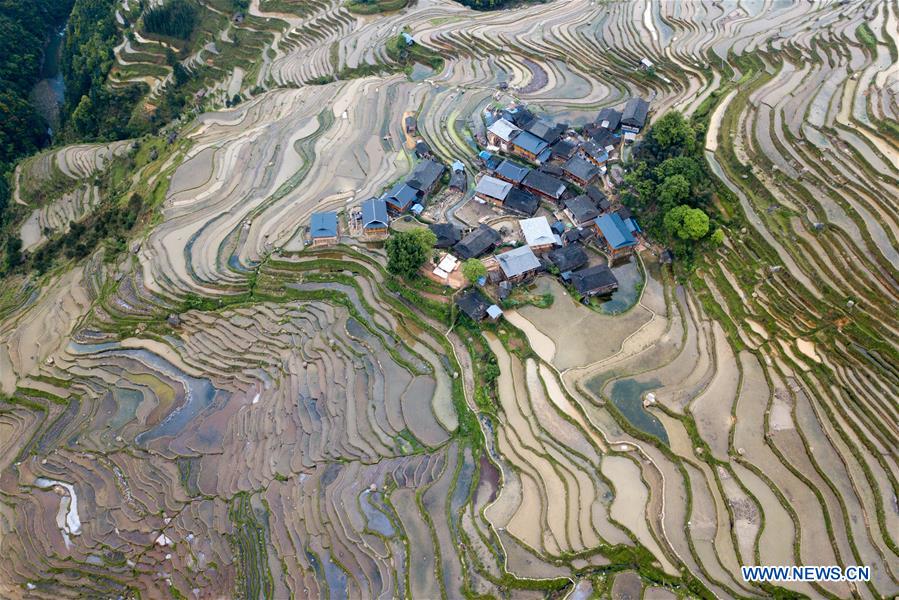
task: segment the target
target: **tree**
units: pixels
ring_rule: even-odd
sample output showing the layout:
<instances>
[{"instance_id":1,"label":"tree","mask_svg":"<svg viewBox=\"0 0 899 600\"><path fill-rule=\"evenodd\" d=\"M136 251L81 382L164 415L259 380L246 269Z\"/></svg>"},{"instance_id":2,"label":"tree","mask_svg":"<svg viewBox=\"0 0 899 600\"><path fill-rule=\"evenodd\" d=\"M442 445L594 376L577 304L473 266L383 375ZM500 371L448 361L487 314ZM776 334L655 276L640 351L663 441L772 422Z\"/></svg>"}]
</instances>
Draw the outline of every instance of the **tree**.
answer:
<instances>
[{"instance_id":1,"label":"tree","mask_svg":"<svg viewBox=\"0 0 899 600\"><path fill-rule=\"evenodd\" d=\"M692 127L682 114L676 111L672 111L667 113L656 122L652 126L650 134L659 147L665 150L673 148L684 150L689 152L693 149L695 142L695 133Z\"/></svg>"},{"instance_id":2,"label":"tree","mask_svg":"<svg viewBox=\"0 0 899 600\"><path fill-rule=\"evenodd\" d=\"M719 228L715 230L712 234L710 238L712 242L716 246L720 246L724 243L725 235L723 230Z\"/></svg>"},{"instance_id":3,"label":"tree","mask_svg":"<svg viewBox=\"0 0 899 600\"><path fill-rule=\"evenodd\" d=\"M697 240L703 237L708 233L709 227L709 217L701 209L693 208L683 204L673 208L667 212L664 218L664 225L669 234L682 240Z\"/></svg>"},{"instance_id":4,"label":"tree","mask_svg":"<svg viewBox=\"0 0 899 600\"><path fill-rule=\"evenodd\" d=\"M659 202L662 204L663 208L672 207L685 201L690 195L690 182L682 175L673 175L666 178L657 189Z\"/></svg>"},{"instance_id":5,"label":"tree","mask_svg":"<svg viewBox=\"0 0 899 600\"><path fill-rule=\"evenodd\" d=\"M436 235L429 228L417 228L410 232L420 244L425 255L426 260L431 257L432 253L437 241Z\"/></svg>"},{"instance_id":6,"label":"tree","mask_svg":"<svg viewBox=\"0 0 899 600\"><path fill-rule=\"evenodd\" d=\"M387 241L386 248L388 259L387 269L390 273L410 279L417 277L419 268L426 262L430 250L426 250L426 245L423 241L422 236L415 231L394 233Z\"/></svg>"},{"instance_id":7,"label":"tree","mask_svg":"<svg viewBox=\"0 0 899 600\"><path fill-rule=\"evenodd\" d=\"M473 283L482 277L487 276L487 270L483 263L478 258L472 258L465 261L462 265L461 269L464 276L469 282Z\"/></svg>"},{"instance_id":8,"label":"tree","mask_svg":"<svg viewBox=\"0 0 899 600\"><path fill-rule=\"evenodd\" d=\"M697 160L689 156L677 156L666 159L655 168L655 174L658 179L662 181L669 177L676 175L680 175L686 178L692 186L696 186L703 178L703 172L702 167Z\"/></svg>"}]
</instances>

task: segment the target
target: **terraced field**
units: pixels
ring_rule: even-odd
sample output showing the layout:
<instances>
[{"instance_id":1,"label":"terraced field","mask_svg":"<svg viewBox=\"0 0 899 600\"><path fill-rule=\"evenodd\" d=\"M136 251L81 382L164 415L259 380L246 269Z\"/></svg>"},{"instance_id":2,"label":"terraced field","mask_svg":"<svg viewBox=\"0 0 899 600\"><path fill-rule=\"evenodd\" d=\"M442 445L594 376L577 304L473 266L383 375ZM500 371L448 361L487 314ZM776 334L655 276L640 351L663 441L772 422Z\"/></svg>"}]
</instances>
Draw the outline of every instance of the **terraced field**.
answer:
<instances>
[{"instance_id":1,"label":"terraced field","mask_svg":"<svg viewBox=\"0 0 899 600\"><path fill-rule=\"evenodd\" d=\"M133 176L133 189L159 194L156 212L120 260L104 262L102 249L86 260L35 278L5 280L0 299L0 597L335 597L607 597L893 597L899 594L899 310L899 98L899 6L894 2L600 2L568 0L481 14L446 0L423 0L397 13L357 17L335 2L309 2L287 14L254 0L240 27L212 0L207 10L221 12L219 42L259 30L242 63L211 67L210 89L268 88L239 105L176 124L179 139ZM540 280L556 298L550 308L522 307L483 329L459 323L439 292L422 294L387 275L383 248L349 239L330 251L303 248L304 229L313 210L349 211L412 169L402 130L403 114L418 114L418 129L440 158L474 165L475 114L495 99L520 98L576 125L638 93L651 99L654 115L678 108L702 123L727 241L682 280L647 251L638 258L643 280L636 304L621 314L605 315L573 302L553 280ZM34 210L21 232L28 250L87 214L98 200L92 178L131 142L99 146L73 146L27 159L16 172L15 199ZM447 58L444 70L416 83L397 73L307 86L309 80L388 61L383 45L402 28ZM747 584L738 567L746 565L869 565L871 582ZM151 44L137 39L116 51L150 61ZM122 79L165 75L121 67ZM636 68L644 56L656 64L652 72Z\"/></svg>"}]
</instances>

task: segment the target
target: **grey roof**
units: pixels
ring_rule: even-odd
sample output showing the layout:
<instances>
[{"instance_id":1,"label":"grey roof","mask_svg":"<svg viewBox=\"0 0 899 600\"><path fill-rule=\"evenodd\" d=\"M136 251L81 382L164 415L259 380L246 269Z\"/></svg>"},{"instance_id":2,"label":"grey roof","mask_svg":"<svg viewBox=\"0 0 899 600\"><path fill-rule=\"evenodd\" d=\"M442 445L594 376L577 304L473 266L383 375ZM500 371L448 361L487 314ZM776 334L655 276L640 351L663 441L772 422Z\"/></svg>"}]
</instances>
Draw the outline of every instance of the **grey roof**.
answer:
<instances>
[{"instance_id":1,"label":"grey roof","mask_svg":"<svg viewBox=\"0 0 899 600\"><path fill-rule=\"evenodd\" d=\"M622 116L621 112L611 108L607 107L600 110L597 117L596 122L597 125L609 131L613 131L617 129L620 124Z\"/></svg>"},{"instance_id":2,"label":"grey roof","mask_svg":"<svg viewBox=\"0 0 899 600\"><path fill-rule=\"evenodd\" d=\"M621 124L637 128L642 128L645 123L649 108L649 103L641 98L637 97L628 100L622 113Z\"/></svg>"},{"instance_id":3,"label":"grey roof","mask_svg":"<svg viewBox=\"0 0 899 600\"><path fill-rule=\"evenodd\" d=\"M474 258L483 254L500 242L501 238L500 234L495 230L485 224L481 224L480 226L472 231L453 247L454 253L463 259Z\"/></svg>"},{"instance_id":4,"label":"grey roof","mask_svg":"<svg viewBox=\"0 0 899 600\"><path fill-rule=\"evenodd\" d=\"M520 183L531 169L517 164L507 159L506 158L495 170L496 174L506 179L515 183Z\"/></svg>"},{"instance_id":5,"label":"grey roof","mask_svg":"<svg viewBox=\"0 0 899 600\"><path fill-rule=\"evenodd\" d=\"M507 278L516 277L537 269L541 266L539 260L529 246L525 245L495 256L503 272Z\"/></svg>"},{"instance_id":6,"label":"grey roof","mask_svg":"<svg viewBox=\"0 0 899 600\"><path fill-rule=\"evenodd\" d=\"M464 192L467 188L467 179L464 171L454 171L450 178L449 187L457 189Z\"/></svg>"},{"instance_id":7,"label":"grey roof","mask_svg":"<svg viewBox=\"0 0 899 600\"><path fill-rule=\"evenodd\" d=\"M509 141L521 130L511 122L505 119L497 119L488 129L489 132L497 136L504 141Z\"/></svg>"},{"instance_id":8,"label":"grey roof","mask_svg":"<svg viewBox=\"0 0 899 600\"><path fill-rule=\"evenodd\" d=\"M334 212L321 212L317 213L313 213L311 217L310 230L311 237L314 239L321 238L327 238L336 237L338 229L337 214Z\"/></svg>"},{"instance_id":9,"label":"grey roof","mask_svg":"<svg viewBox=\"0 0 899 600\"><path fill-rule=\"evenodd\" d=\"M549 144L553 144L559 139L566 128L564 125L550 123L541 119L535 119L524 128L525 131L535 136L540 138Z\"/></svg>"},{"instance_id":10,"label":"grey roof","mask_svg":"<svg viewBox=\"0 0 899 600\"><path fill-rule=\"evenodd\" d=\"M583 295L590 295L614 291L618 286L618 282L616 278L609 267L605 265L596 265L596 266L576 271L572 273L571 280L577 292Z\"/></svg>"},{"instance_id":11,"label":"grey roof","mask_svg":"<svg viewBox=\"0 0 899 600\"><path fill-rule=\"evenodd\" d=\"M592 141L588 141L581 146L581 150L595 161L600 163L605 162L609 159L608 153L604 147Z\"/></svg>"},{"instance_id":12,"label":"grey roof","mask_svg":"<svg viewBox=\"0 0 899 600\"><path fill-rule=\"evenodd\" d=\"M505 199L512 188L512 184L494 177L489 176L485 176L480 179L475 190L477 194L484 195L501 201Z\"/></svg>"},{"instance_id":13,"label":"grey roof","mask_svg":"<svg viewBox=\"0 0 899 600\"><path fill-rule=\"evenodd\" d=\"M472 289L465 293L456 300L457 306L468 316L476 321L482 320L487 313L488 307L492 304L478 289Z\"/></svg>"},{"instance_id":14,"label":"grey roof","mask_svg":"<svg viewBox=\"0 0 899 600\"><path fill-rule=\"evenodd\" d=\"M537 171L531 171L522 182L524 186L532 189L554 198L558 199L566 189L564 183L558 179L550 175Z\"/></svg>"},{"instance_id":15,"label":"grey roof","mask_svg":"<svg viewBox=\"0 0 899 600\"><path fill-rule=\"evenodd\" d=\"M575 155L565 163L562 167L563 172L582 181L589 182L599 175L599 170L593 163L584 158L579 155Z\"/></svg>"},{"instance_id":16,"label":"grey roof","mask_svg":"<svg viewBox=\"0 0 899 600\"><path fill-rule=\"evenodd\" d=\"M551 153L553 157L558 157L562 159L569 159L575 151L577 146L574 142L562 139L551 146Z\"/></svg>"},{"instance_id":17,"label":"grey roof","mask_svg":"<svg viewBox=\"0 0 899 600\"><path fill-rule=\"evenodd\" d=\"M610 208L611 204L604 193L596 186L589 186L586 190L586 194L593 202L601 212L605 212Z\"/></svg>"},{"instance_id":18,"label":"grey roof","mask_svg":"<svg viewBox=\"0 0 899 600\"><path fill-rule=\"evenodd\" d=\"M418 157L422 157L431 153L431 149L428 143L422 140L421 140L416 143L415 148L415 152Z\"/></svg>"},{"instance_id":19,"label":"grey roof","mask_svg":"<svg viewBox=\"0 0 899 600\"><path fill-rule=\"evenodd\" d=\"M618 138L611 132L605 129L598 129L591 136L592 141L598 146L608 151L608 147L615 147L618 143Z\"/></svg>"},{"instance_id":20,"label":"grey roof","mask_svg":"<svg viewBox=\"0 0 899 600\"><path fill-rule=\"evenodd\" d=\"M378 228L382 227L386 228L389 222L385 200L374 198L370 198L362 203L362 220L364 228L374 227Z\"/></svg>"},{"instance_id":21,"label":"grey roof","mask_svg":"<svg viewBox=\"0 0 899 600\"><path fill-rule=\"evenodd\" d=\"M577 243L572 243L568 245L554 250L547 255L547 259L562 272L571 271L585 265L588 261L588 257L585 251L581 245Z\"/></svg>"},{"instance_id":22,"label":"grey roof","mask_svg":"<svg viewBox=\"0 0 899 600\"><path fill-rule=\"evenodd\" d=\"M597 218L600 213L593 201L586 195L580 195L573 198L565 199L564 204L565 208L569 211L576 225L581 225Z\"/></svg>"},{"instance_id":23,"label":"grey roof","mask_svg":"<svg viewBox=\"0 0 899 600\"><path fill-rule=\"evenodd\" d=\"M444 165L438 162L431 160L421 160L415 167L409 177L409 184L414 186L412 182L417 182L421 185L416 189L423 190L429 190L441 177L445 169Z\"/></svg>"},{"instance_id":24,"label":"grey roof","mask_svg":"<svg viewBox=\"0 0 899 600\"><path fill-rule=\"evenodd\" d=\"M517 188L513 188L505 199L503 205L506 210L525 216L533 216L539 208L539 200L536 196L525 190Z\"/></svg>"},{"instance_id":25,"label":"grey roof","mask_svg":"<svg viewBox=\"0 0 899 600\"><path fill-rule=\"evenodd\" d=\"M542 246L554 243L555 237L553 232L546 217L536 217L532 218L520 220L519 223L526 241L529 246Z\"/></svg>"}]
</instances>

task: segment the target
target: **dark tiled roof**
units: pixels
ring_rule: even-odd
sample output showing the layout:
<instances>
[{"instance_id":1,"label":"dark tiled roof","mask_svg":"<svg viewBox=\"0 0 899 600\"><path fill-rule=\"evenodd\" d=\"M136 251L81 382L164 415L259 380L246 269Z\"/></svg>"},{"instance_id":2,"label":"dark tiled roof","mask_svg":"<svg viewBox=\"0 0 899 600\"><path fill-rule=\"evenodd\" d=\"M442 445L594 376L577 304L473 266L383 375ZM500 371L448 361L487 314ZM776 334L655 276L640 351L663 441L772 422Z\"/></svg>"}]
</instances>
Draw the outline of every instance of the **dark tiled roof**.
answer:
<instances>
[{"instance_id":1,"label":"dark tiled roof","mask_svg":"<svg viewBox=\"0 0 899 600\"><path fill-rule=\"evenodd\" d=\"M597 117L596 122L597 125L609 131L613 131L617 129L620 124L622 116L621 112L611 108L607 107L600 110Z\"/></svg>"},{"instance_id":2,"label":"dark tiled roof","mask_svg":"<svg viewBox=\"0 0 899 600\"><path fill-rule=\"evenodd\" d=\"M598 168L591 162L580 156L576 155L570 159L563 165L562 169L565 174L582 181L589 182L596 178L599 174Z\"/></svg>"},{"instance_id":3,"label":"dark tiled roof","mask_svg":"<svg viewBox=\"0 0 899 600\"><path fill-rule=\"evenodd\" d=\"M576 271L572 273L571 280L577 292L583 295L603 294L614 291L618 286L618 282L611 270L607 265L597 265L596 266Z\"/></svg>"},{"instance_id":4,"label":"dark tiled roof","mask_svg":"<svg viewBox=\"0 0 899 600\"><path fill-rule=\"evenodd\" d=\"M524 130L541 139L547 143L552 144L559 140L566 127L563 125L550 123L541 119L536 119L526 126L522 126Z\"/></svg>"},{"instance_id":5,"label":"dark tiled roof","mask_svg":"<svg viewBox=\"0 0 899 600\"><path fill-rule=\"evenodd\" d=\"M489 226L482 224L467 235L458 243L454 247L454 252L463 259L474 258L483 254L500 242L501 238L500 234Z\"/></svg>"},{"instance_id":6,"label":"dark tiled roof","mask_svg":"<svg viewBox=\"0 0 899 600\"><path fill-rule=\"evenodd\" d=\"M488 307L492 304L478 289L473 289L460 296L456 301L457 306L468 316L475 321L480 321L485 317Z\"/></svg>"},{"instance_id":7,"label":"dark tiled roof","mask_svg":"<svg viewBox=\"0 0 899 600\"><path fill-rule=\"evenodd\" d=\"M454 171L451 176L449 184L449 187L457 189L464 192L467 188L467 179L463 171Z\"/></svg>"},{"instance_id":8,"label":"dark tiled roof","mask_svg":"<svg viewBox=\"0 0 899 600\"><path fill-rule=\"evenodd\" d=\"M539 207L539 199L532 194L524 190L517 188L513 188L509 193L503 204L504 208L512 212L529 217L534 215Z\"/></svg>"},{"instance_id":9,"label":"dark tiled roof","mask_svg":"<svg viewBox=\"0 0 899 600\"><path fill-rule=\"evenodd\" d=\"M572 243L568 245L554 250L547 255L547 259L562 272L571 271L579 268L588 263L588 257L585 251L581 245L577 243Z\"/></svg>"},{"instance_id":10,"label":"dark tiled roof","mask_svg":"<svg viewBox=\"0 0 899 600\"><path fill-rule=\"evenodd\" d=\"M599 212L592 200L586 195L580 195L564 201L564 206L571 214L577 225L581 225L595 219L599 216Z\"/></svg>"},{"instance_id":11,"label":"dark tiled roof","mask_svg":"<svg viewBox=\"0 0 899 600\"><path fill-rule=\"evenodd\" d=\"M558 199L565 190L565 186L563 182L553 176L537 171L532 171L524 178L523 185L527 187L540 192L551 197Z\"/></svg>"},{"instance_id":12,"label":"dark tiled roof","mask_svg":"<svg viewBox=\"0 0 899 600\"><path fill-rule=\"evenodd\" d=\"M639 97L635 97L628 100L623 111L621 121L623 125L638 128L642 128L645 123L649 108L649 103Z\"/></svg>"},{"instance_id":13,"label":"dark tiled roof","mask_svg":"<svg viewBox=\"0 0 899 600\"><path fill-rule=\"evenodd\" d=\"M552 145L551 150L552 156L561 159L569 160L576 150L576 144L568 140L560 140Z\"/></svg>"},{"instance_id":14,"label":"dark tiled roof","mask_svg":"<svg viewBox=\"0 0 899 600\"><path fill-rule=\"evenodd\" d=\"M438 248L448 248L458 243L461 237L461 232L459 228L449 223L438 223L429 225L429 229L434 233L437 239L435 246Z\"/></svg>"},{"instance_id":15,"label":"dark tiled roof","mask_svg":"<svg viewBox=\"0 0 899 600\"><path fill-rule=\"evenodd\" d=\"M413 180L421 185L416 189L425 190L430 189L441 177L445 169L444 165L438 162L431 160L423 160L416 165L409 177L410 185Z\"/></svg>"}]
</instances>

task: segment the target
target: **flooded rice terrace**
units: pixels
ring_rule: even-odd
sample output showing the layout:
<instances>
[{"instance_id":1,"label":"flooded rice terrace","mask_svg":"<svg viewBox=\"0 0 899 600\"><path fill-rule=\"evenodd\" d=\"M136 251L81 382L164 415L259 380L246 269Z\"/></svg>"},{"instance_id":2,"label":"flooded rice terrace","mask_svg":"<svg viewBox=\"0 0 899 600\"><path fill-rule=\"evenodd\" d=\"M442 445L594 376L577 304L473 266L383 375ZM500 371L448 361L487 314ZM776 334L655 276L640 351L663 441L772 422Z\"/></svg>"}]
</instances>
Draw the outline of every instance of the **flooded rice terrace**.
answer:
<instances>
[{"instance_id":1,"label":"flooded rice terrace","mask_svg":"<svg viewBox=\"0 0 899 600\"><path fill-rule=\"evenodd\" d=\"M235 15L231 2L188 0L202 15L203 38L178 57L206 93L165 135L52 148L20 162L11 180L27 257L111 200L139 193L152 204L117 257L105 243L82 260L60 259L42 275L13 271L0 294L0 597L494 598L879 598L899 595L899 510L896 506L899 333L897 114L897 4L883 0L706 2L555 0L482 12L450 0L423 0L384 12L357 14L381 3L256 1ZM691 260L660 264L664 244L640 234L640 250L611 264L618 289L585 305L562 279L545 272L514 288L506 304L492 282L481 288L505 313L494 322L460 318L459 292L430 279L405 281L392 274L378 216L360 210L423 163L413 148L463 175L428 208L440 222L505 228L502 251L518 245L515 217L469 200L486 167L478 152L491 145L483 111L524 105L584 132L603 108L620 109L635 96L649 101L649 127L673 109L692 119L711 217L723 241L702 240ZM140 32L139 3L114 3L123 42L114 49L116 85L143 82L154 100L170 76L165 43ZM740 565L870 565L871 581L746 583ZM53 36L34 97L50 121L64 96L57 60L62 37ZM442 70L393 63L384 48L401 31L445 62ZM339 243L325 248L311 243L313 214L335 212ZM611 167L594 182L617 208L628 190ZM586 236L590 265L608 264L608 242ZM634 146L613 135L618 167L630 170ZM568 221L560 206L543 199L537 213ZM421 224L412 217L386 236Z\"/></svg>"}]
</instances>

